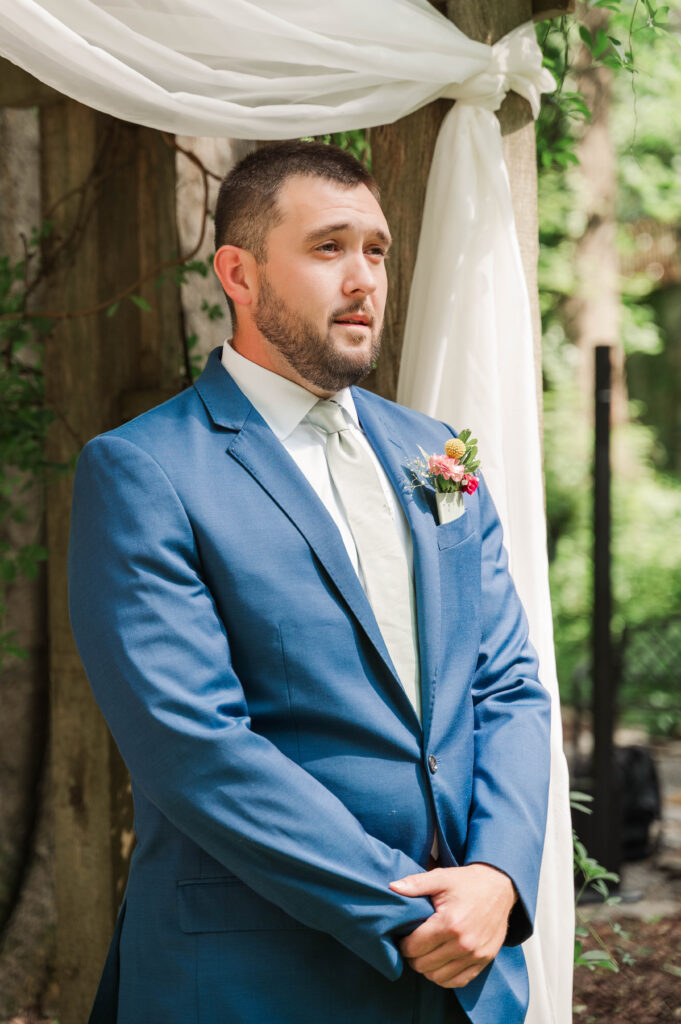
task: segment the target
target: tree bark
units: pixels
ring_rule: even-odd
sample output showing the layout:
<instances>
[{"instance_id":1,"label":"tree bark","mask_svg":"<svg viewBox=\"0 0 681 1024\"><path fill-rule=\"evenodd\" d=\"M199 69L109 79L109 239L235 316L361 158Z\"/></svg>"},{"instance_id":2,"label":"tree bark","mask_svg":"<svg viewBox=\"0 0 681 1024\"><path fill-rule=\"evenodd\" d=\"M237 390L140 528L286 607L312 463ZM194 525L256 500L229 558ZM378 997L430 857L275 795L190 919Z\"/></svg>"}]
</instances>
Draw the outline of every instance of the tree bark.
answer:
<instances>
[{"instance_id":1,"label":"tree bark","mask_svg":"<svg viewBox=\"0 0 681 1024\"><path fill-rule=\"evenodd\" d=\"M49 628L53 753L52 762L57 900L57 972L61 988L59 1017L62 1024L81 1024L88 1016L125 883L133 841L129 778L91 693L72 638L67 611L67 554L72 478L63 473L50 485L47 505ZM53 221L53 231L45 246L45 260L55 259L45 298L46 309L76 311L92 307L121 291L176 251L174 154L158 132L117 121L68 99L41 109L43 214ZM155 288L153 278L135 290L153 309L147 313L125 300L113 317L104 313L58 321L45 350L46 398L56 417L48 439L48 457L66 464L89 438L120 423L122 405L132 406L141 388L149 405L180 387L182 368L178 292L169 281Z\"/></svg>"},{"instance_id":2,"label":"tree bark","mask_svg":"<svg viewBox=\"0 0 681 1024\"><path fill-rule=\"evenodd\" d=\"M625 422L627 405L623 349L620 338L620 276L619 257L616 241L616 206L617 178L616 157L610 131L610 112L612 103L613 71L605 66L594 66L589 48L581 45L576 64L578 85L592 114L584 129L578 148L579 166L576 172L578 183L578 206L583 214L586 227L576 249L576 290L567 310L572 334L580 353L578 377L584 415L591 419L593 415L594 349L597 345L610 345L612 349L612 419L614 423ZM599 29L608 30L609 11L579 4L579 17L594 36Z\"/></svg>"},{"instance_id":3,"label":"tree bark","mask_svg":"<svg viewBox=\"0 0 681 1024\"><path fill-rule=\"evenodd\" d=\"M0 718L0 949L0 1018L11 1017L20 1009L40 1003L54 959L54 895L47 745L49 714L46 632L46 576L43 570L31 581L22 576L3 588L6 607L3 629L15 633L15 641L26 653L25 659L7 657L0 676L2 711ZM0 252L15 262L25 257L22 235L28 238L39 220L38 127L33 110L0 110L0 189L4 201L0 213ZM39 487L25 475L5 467L7 481L13 483L12 502L23 510L23 521L4 521L1 538L13 550L44 540L43 498ZM27 365L35 361L36 354L27 348L19 355Z\"/></svg>"}]
</instances>

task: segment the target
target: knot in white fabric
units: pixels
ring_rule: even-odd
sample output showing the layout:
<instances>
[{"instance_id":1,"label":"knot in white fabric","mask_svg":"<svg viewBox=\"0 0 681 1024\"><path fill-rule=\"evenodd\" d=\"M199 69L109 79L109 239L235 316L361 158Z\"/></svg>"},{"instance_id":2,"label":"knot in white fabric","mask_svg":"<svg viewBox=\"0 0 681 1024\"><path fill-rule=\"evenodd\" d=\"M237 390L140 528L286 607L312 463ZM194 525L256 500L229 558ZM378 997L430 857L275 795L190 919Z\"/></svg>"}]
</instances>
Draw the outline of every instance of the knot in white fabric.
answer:
<instances>
[{"instance_id":1,"label":"knot in white fabric","mask_svg":"<svg viewBox=\"0 0 681 1024\"><path fill-rule=\"evenodd\" d=\"M307 419L327 434L337 433L349 429L342 409L337 402L330 400L319 400L313 407L308 414Z\"/></svg>"},{"instance_id":2,"label":"knot in white fabric","mask_svg":"<svg viewBox=\"0 0 681 1024\"><path fill-rule=\"evenodd\" d=\"M421 712L416 612L412 577L399 533L371 455L346 422L343 411L336 401L320 400L308 413L307 420L327 434L326 455L330 475L344 509L356 547L367 596L396 672L419 717Z\"/></svg>"},{"instance_id":3,"label":"knot in white fabric","mask_svg":"<svg viewBox=\"0 0 681 1024\"><path fill-rule=\"evenodd\" d=\"M542 92L550 91L556 86L549 71L542 67L542 53L537 42L533 22L528 22L513 30L489 48L490 54L489 64L486 69L459 83L453 83L444 89L440 95L470 105L475 105L495 112L499 108L507 92L514 91L525 97L530 104L535 119L539 113Z\"/></svg>"}]
</instances>

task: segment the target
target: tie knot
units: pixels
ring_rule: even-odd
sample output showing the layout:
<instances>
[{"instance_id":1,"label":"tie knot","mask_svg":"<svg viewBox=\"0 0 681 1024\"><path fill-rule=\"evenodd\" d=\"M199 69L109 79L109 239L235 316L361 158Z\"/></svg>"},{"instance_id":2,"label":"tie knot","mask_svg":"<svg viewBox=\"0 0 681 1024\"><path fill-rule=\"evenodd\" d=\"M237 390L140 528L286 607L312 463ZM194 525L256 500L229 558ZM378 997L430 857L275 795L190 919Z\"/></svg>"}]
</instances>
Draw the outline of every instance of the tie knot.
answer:
<instances>
[{"instance_id":1,"label":"tie knot","mask_svg":"<svg viewBox=\"0 0 681 1024\"><path fill-rule=\"evenodd\" d=\"M332 400L319 400L312 408L307 415L308 420L327 434L331 434L338 433L346 429L348 425L341 407L338 403Z\"/></svg>"}]
</instances>

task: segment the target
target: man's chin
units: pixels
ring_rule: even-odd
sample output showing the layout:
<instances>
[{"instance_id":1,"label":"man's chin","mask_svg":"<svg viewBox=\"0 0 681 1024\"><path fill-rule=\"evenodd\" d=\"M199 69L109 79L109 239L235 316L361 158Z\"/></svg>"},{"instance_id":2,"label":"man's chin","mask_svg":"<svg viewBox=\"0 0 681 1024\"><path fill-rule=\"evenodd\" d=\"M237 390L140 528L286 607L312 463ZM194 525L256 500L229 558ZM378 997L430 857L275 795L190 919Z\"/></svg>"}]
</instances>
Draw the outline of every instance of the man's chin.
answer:
<instances>
[{"instance_id":1,"label":"man's chin","mask_svg":"<svg viewBox=\"0 0 681 1024\"><path fill-rule=\"evenodd\" d=\"M327 390L337 391L359 383L369 374L375 363L375 358L373 357L354 360L347 360L340 364L329 369L324 384L319 384Z\"/></svg>"},{"instance_id":2,"label":"man's chin","mask_svg":"<svg viewBox=\"0 0 681 1024\"><path fill-rule=\"evenodd\" d=\"M329 350L334 358L347 361L348 367L357 364L368 363L370 367L376 361L381 343L379 335L378 340L371 330L367 328L354 329L342 328L342 334L336 333L335 337L328 336Z\"/></svg>"}]
</instances>

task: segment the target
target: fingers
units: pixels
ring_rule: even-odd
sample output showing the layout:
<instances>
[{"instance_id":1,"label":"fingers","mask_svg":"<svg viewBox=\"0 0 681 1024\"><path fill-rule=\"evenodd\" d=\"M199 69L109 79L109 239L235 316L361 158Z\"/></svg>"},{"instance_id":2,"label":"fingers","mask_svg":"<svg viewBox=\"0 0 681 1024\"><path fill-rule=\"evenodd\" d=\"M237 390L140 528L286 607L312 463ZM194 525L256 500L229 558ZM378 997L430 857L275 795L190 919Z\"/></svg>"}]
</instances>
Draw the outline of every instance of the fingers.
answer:
<instances>
[{"instance_id":1,"label":"fingers","mask_svg":"<svg viewBox=\"0 0 681 1024\"><path fill-rule=\"evenodd\" d=\"M419 958L433 952L445 942L455 938L447 927L447 921L443 920L443 915L435 913L412 932L401 940L399 944L400 950L403 956L409 959Z\"/></svg>"},{"instance_id":2,"label":"fingers","mask_svg":"<svg viewBox=\"0 0 681 1024\"><path fill-rule=\"evenodd\" d=\"M462 988L471 982L486 967L486 962L467 962L455 961L436 971L426 973L425 976L432 982L445 989Z\"/></svg>"},{"instance_id":3,"label":"fingers","mask_svg":"<svg viewBox=\"0 0 681 1024\"><path fill-rule=\"evenodd\" d=\"M462 950L458 942L450 941L442 944L426 955L413 958L406 958L410 967L441 987L448 988L463 987L476 977L493 959L493 954L485 955Z\"/></svg>"},{"instance_id":4,"label":"fingers","mask_svg":"<svg viewBox=\"0 0 681 1024\"><path fill-rule=\"evenodd\" d=\"M392 889L406 896L430 896L435 912L427 920L399 943L400 951L413 969L444 988L464 987L493 960L503 943L512 902L512 882L507 876L486 865L474 864L456 868L442 868L407 876L390 884ZM503 887L498 883L503 878Z\"/></svg>"},{"instance_id":5,"label":"fingers","mask_svg":"<svg viewBox=\"0 0 681 1024\"><path fill-rule=\"evenodd\" d=\"M435 868L431 870L406 876L390 883L390 888L399 893L410 897L430 895L440 892L445 888L447 876L444 874L447 869Z\"/></svg>"},{"instance_id":6,"label":"fingers","mask_svg":"<svg viewBox=\"0 0 681 1024\"><path fill-rule=\"evenodd\" d=\"M458 943L453 940L443 942L427 954L406 958L410 966L419 973L429 976L433 972L437 971L456 960L461 967L474 961L475 955L469 951L463 951Z\"/></svg>"}]
</instances>

